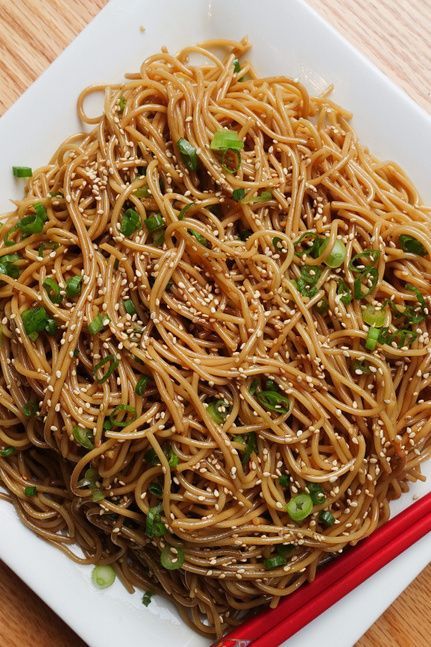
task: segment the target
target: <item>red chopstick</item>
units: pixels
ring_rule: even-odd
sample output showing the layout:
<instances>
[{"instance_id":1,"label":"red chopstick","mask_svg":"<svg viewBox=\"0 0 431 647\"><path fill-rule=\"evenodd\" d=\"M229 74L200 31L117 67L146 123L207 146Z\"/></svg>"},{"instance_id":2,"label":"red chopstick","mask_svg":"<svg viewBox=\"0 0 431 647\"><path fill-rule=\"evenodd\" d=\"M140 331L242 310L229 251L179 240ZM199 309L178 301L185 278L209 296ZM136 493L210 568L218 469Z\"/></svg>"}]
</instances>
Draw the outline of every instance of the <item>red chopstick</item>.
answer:
<instances>
[{"instance_id":1,"label":"red chopstick","mask_svg":"<svg viewBox=\"0 0 431 647\"><path fill-rule=\"evenodd\" d=\"M369 537L327 566L321 569L313 582L302 587L282 601L276 609L268 610L249 620L216 643L217 647L233 647L237 641L251 641L254 647L275 647L307 624L321 613L431 530L431 493L429 493L378 529ZM258 640L264 635L264 640Z\"/></svg>"}]
</instances>

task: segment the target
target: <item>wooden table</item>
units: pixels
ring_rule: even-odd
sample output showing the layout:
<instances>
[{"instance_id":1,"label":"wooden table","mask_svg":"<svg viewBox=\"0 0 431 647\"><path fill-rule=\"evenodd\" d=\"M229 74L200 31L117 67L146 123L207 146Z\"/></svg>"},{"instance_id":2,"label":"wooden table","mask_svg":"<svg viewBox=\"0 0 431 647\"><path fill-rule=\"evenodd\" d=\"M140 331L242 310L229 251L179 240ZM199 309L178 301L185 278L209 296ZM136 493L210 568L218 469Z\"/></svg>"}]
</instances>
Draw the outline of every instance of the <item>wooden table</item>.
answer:
<instances>
[{"instance_id":1,"label":"wooden table","mask_svg":"<svg viewBox=\"0 0 431 647\"><path fill-rule=\"evenodd\" d=\"M419 103L431 113L431 0L310 0L308 1L384 71L405 89ZM0 115L4 112L105 4L107 0L0 0ZM85 647L81 640L0 561L0 647ZM359 641L356 647L429 647L431 631L431 566L428 566L415 581L381 617Z\"/></svg>"}]
</instances>

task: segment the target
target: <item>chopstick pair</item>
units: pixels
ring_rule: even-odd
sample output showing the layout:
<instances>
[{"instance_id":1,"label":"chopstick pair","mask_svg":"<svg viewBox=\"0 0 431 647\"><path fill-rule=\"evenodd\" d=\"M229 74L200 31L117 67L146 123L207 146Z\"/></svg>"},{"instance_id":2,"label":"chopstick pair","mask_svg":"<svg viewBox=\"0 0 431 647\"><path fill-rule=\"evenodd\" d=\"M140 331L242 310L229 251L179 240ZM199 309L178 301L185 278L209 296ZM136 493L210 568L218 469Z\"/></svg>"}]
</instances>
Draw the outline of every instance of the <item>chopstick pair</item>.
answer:
<instances>
[{"instance_id":1,"label":"chopstick pair","mask_svg":"<svg viewBox=\"0 0 431 647\"><path fill-rule=\"evenodd\" d=\"M250 644L254 647L277 647L285 640L297 632L422 537L431 531L431 493L429 493L375 531L372 535L319 571L314 581L303 586L279 603L277 608L265 611L249 620L216 643L216 647L245 647Z\"/></svg>"}]
</instances>

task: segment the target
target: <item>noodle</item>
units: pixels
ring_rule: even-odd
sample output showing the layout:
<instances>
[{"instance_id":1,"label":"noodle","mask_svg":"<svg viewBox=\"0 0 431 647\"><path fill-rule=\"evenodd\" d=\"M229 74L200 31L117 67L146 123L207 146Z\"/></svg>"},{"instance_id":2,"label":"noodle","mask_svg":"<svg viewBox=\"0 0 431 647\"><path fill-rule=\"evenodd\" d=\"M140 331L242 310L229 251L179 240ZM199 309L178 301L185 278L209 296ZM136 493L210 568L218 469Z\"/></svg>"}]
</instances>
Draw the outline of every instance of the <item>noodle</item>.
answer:
<instances>
[{"instance_id":1,"label":"noodle","mask_svg":"<svg viewBox=\"0 0 431 647\"><path fill-rule=\"evenodd\" d=\"M163 593L174 601L185 621L207 636L220 636L254 608L277 602L314 576L320 563L371 533L389 517L389 502L422 477L419 466L431 450L430 346L431 246L430 216L409 179L394 162L380 162L359 144L348 114L326 95L311 98L300 83L285 77L259 78L247 61L237 61L250 47L246 42L215 41L183 50L175 57L165 50L149 58L121 85L87 88L78 99L78 114L92 129L65 140L47 165L34 172L16 209L5 217L0 250L1 369L0 392L0 482L24 524L79 563L112 564L127 588ZM94 92L104 92L103 115L87 117L84 102Z\"/></svg>"}]
</instances>

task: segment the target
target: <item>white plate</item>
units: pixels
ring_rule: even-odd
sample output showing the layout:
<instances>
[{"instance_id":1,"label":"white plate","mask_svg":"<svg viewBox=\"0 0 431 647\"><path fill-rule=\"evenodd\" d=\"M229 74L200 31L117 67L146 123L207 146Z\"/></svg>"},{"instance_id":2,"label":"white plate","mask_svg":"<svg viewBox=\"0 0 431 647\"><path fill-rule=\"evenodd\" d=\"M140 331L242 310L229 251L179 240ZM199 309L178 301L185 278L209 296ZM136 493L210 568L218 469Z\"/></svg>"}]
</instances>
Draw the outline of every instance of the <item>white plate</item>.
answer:
<instances>
[{"instance_id":1,"label":"white plate","mask_svg":"<svg viewBox=\"0 0 431 647\"><path fill-rule=\"evenodd\" d=\"M166 44L173 52L184 45L214 37L240 38L247 33L254 45L252 58L261 74L284 73L301 79L312 92L320 92L330 81L336 85L335 99L355 113L354 123L362 139L380 156L397 160L407 169L426 199L431 200L429 153L431 149L431 118L300 0L184 0L113 0L71 45L0 120L0 211L8 209L8 197L20 196L22 184L11 177L11 164L23 164L35 167L45 163L62 139L79 129L74 103L80 90L93 82L119 81L124 71L137 69L142 59ZM158 596L147 609L141 603L141 594L129 596L118 583L106 591L95 591L90 582L90 568L78 566L22 526L11 507L0 501L1 528L0 539L0 557L92 647L141 647L155 641L158 647L197 647L209 644L182 624L172 605ZM429 535L333 607L289 641L289 647L347 647L353 644L428 562L431 554L431 537ZM428 484L417 486L393 507L398 510L411 504L413 493L421 494L431 490ZM425 470L431 478L431 463Z\"/></svg>"}]
</instances>

